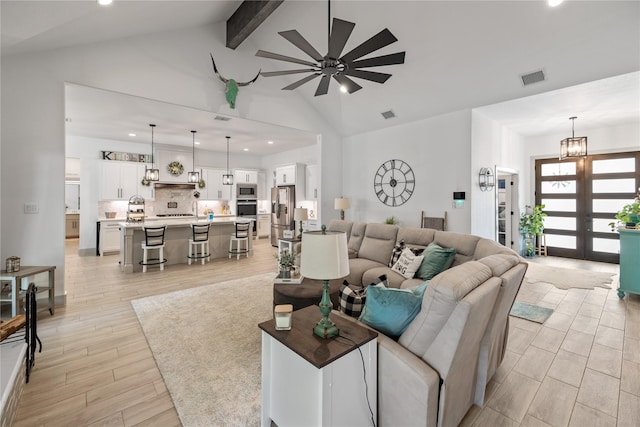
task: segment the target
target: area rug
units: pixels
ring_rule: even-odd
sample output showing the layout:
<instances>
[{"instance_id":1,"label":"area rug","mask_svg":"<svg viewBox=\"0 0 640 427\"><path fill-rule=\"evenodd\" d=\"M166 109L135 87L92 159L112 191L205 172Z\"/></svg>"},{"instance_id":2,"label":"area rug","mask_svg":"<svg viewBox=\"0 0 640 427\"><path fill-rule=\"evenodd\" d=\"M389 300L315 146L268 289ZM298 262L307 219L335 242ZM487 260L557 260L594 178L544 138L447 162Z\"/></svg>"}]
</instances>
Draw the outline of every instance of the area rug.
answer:
<instances>
[{"instance_id":1,"label":"area rug","mask_svg":"<svg viewBox=\"0 0 640 427\"><path fill-rule=\"evenodd\" d=\"M215 426L238 426L259 425L261 402L261 336L258 324L272 317L272 294L273 272L260 275L134 300L132 304L180 418L182 425L186 427Z\"/></svg>"},{"instance_id":2,"label":"area rug","mask_svg":"<svg viewBox=\"0 0 640 427\"><path fill-rule=\"evenodd\" d=\"M554 310L549 308L539 306L516 301L513 306L510 315L521 318L531 321L539 323L544 323Z\"/></svg>"},{"instance_id":3,"label":"area rug","mask_svg":"<svg viewBox=\"0 0 640 427\"><path fill-rule=\"evenodd\" d=\"M525 278L529 283L543 282L551 284L560 289L578 288L587 289L592 289L596 287L611 289L613 280L614 274L587 270L571 269L551 266L534 262L529 262Z\"/></svg>"}]
</instances>

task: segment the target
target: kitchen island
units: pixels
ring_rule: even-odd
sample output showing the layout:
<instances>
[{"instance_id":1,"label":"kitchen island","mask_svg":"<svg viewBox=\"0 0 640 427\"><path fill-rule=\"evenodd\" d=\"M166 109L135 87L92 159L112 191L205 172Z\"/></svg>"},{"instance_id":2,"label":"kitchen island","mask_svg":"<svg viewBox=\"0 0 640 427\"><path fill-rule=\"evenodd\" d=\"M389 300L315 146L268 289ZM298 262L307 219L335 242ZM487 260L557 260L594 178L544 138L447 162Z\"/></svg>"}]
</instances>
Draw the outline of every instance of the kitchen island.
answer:
<instances>
[{"instance_id":1,"label":"kitchen island","mask_svg":"<svg viewBox=\"0 0 640 427\"><path fill-rule=\"evenodd\" d=\"M148 226L155 227L166 226L164 256L167 260L166 265L178 264L187 262L189 240L192 236L192 224L211 224L209 235L211 258L224 258L228 257L229 242L231 235L235 233L235 224L255 221L250 219L235 217L224 217L214 218L211 222L207 219L197 219L192 218L174 218L148 219L143 222L120 222L120 267L123 272L130 273L142 271L141 263L143 254L141 244L145 238L143 227ZM252 252L252 227L250 227L249 251Z\"/></svg>"}]
</instances>

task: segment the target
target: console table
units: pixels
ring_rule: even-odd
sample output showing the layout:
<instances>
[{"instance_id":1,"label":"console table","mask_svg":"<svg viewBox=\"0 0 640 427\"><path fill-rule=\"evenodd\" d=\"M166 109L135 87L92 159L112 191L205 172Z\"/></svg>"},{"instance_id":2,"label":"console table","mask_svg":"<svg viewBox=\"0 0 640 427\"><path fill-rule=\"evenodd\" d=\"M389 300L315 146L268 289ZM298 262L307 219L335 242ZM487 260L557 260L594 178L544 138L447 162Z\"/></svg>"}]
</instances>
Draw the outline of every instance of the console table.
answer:
<instances>
[{"instance_id":1,"label":"console table","mask_svg":"<svg viewBox=\"0 0 640 427\"><path fill-rule=\"evenodd\" d=\"M7 281L11 282L11 294L10 298L0 298L0 301L11 301L12 305L12 318L17 315L18 300L20 290L27 290L30 277L43 273L48 273L48 286L38 286L36 292L39 293L44 291L48 291L48 308L52 316L55 311L55 266L21 266L19 271L9 273L4 270L0 271L0 281Z\"/></svg>"},{"instance_id":2,"label":"console table","mask_svg":"<svg viewBox=\"0 0 640 427\"><path fill-rule=\"evenodd\" d=\"M292 312L292 327L290 331L280 331L275 329L274 319L258 324L262 331L262 403L261 426L270 427L272 421L280 427L308 425L325 426L347 425L352 426L372 426L372 418L377 421L377 333L334 314L331 318L340 330L340 336L332 339L323 339L313 334L313 328L322 316L316 305ZM364 373L360 350L364 360Z\"/></svg>"}]
</instances>

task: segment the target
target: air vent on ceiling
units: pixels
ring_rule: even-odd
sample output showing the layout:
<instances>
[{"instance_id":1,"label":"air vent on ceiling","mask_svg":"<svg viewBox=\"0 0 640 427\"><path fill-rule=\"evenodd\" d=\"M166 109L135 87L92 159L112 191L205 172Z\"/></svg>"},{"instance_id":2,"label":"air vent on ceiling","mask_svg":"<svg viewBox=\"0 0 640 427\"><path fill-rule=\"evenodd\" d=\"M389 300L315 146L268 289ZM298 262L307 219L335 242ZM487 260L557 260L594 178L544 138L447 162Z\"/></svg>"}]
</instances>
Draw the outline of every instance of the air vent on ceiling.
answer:
<instances>
[{"instance_id":1,"label":"air vent on ceiling","mask_svg":"<svg viewBox=\"0 0 640 427\"><path fill-rule=\"evenodd\" d=\"M223 121L230 121L231 119L232 118L216 115L214 118L214 120Z\"/></svg>"},{"instance_id":2,"label":"air vent on ceiling","mask_svg":"<svg viewBox=\"0 0 640 427\"><path fill-rule=\"evenodd\" d=\"M526 74L521 76L522 82L524 86L543 81L545 80L545 76L543 70L539 70L531 73Z\"/></svg>"},{"instance_id":3,"label":"air vent on ceiling","mask_svg":"<svg viewBox=\"0 0 640 427\"><path fill-rule=\"evenodd\" d=\"M396 117L395 113L391 110L389 110L381 113L385 120L386 119L390 119Z\"/></svg>"}]
</instances>

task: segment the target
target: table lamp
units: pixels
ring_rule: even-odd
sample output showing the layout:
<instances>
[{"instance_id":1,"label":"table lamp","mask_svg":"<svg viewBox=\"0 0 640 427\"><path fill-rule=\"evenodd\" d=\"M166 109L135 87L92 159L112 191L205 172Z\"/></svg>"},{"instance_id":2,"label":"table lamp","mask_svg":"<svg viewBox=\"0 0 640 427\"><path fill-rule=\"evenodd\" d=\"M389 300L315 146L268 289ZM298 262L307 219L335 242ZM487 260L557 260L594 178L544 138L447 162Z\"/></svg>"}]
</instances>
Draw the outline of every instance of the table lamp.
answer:
<instances>
[{"instance_id":1,"label":"table lamp","mask_svg":"<svg viewBox=\"0 0 640 427\"><path fill-rule=\"evenodd\" d=\"M341 197L342 198L336 198L334 201L334 207L336 210L340 210L340 219L344 221L344 210L349 209L350 207L350 199Z\"/></svg>"},{"instance_id":2,"label":"table lamp","mask_svg":"<svg viewBox=\"0 0 640 427\"><path fill-rule=\"evenodd\" d=\"M303 228L302 222L308 220L308 210L305 208L300 207L302 208L295 208L294 211L294 221L300 221L300 233L297 238L302 238Z\"/></svg>"},{"instance_id":3,"label":"table lamp","mask_svg":"<svg viewBox=\"0 0 640 427\"><path fill-rule=\"evenodd\" d=\"M342 232L326 232L326 226L322 226L322 231L304 232L302 237L301 266L301 275L309 279L323 280L323 292L319 307L323 317L314 328L314 333L322 338L330 338L339 335L339 331L335 324L328 318L333 306L329 294L329 280L345 277L349 274L349 263L346 233Z\"/></svg>"}]
</instances>

